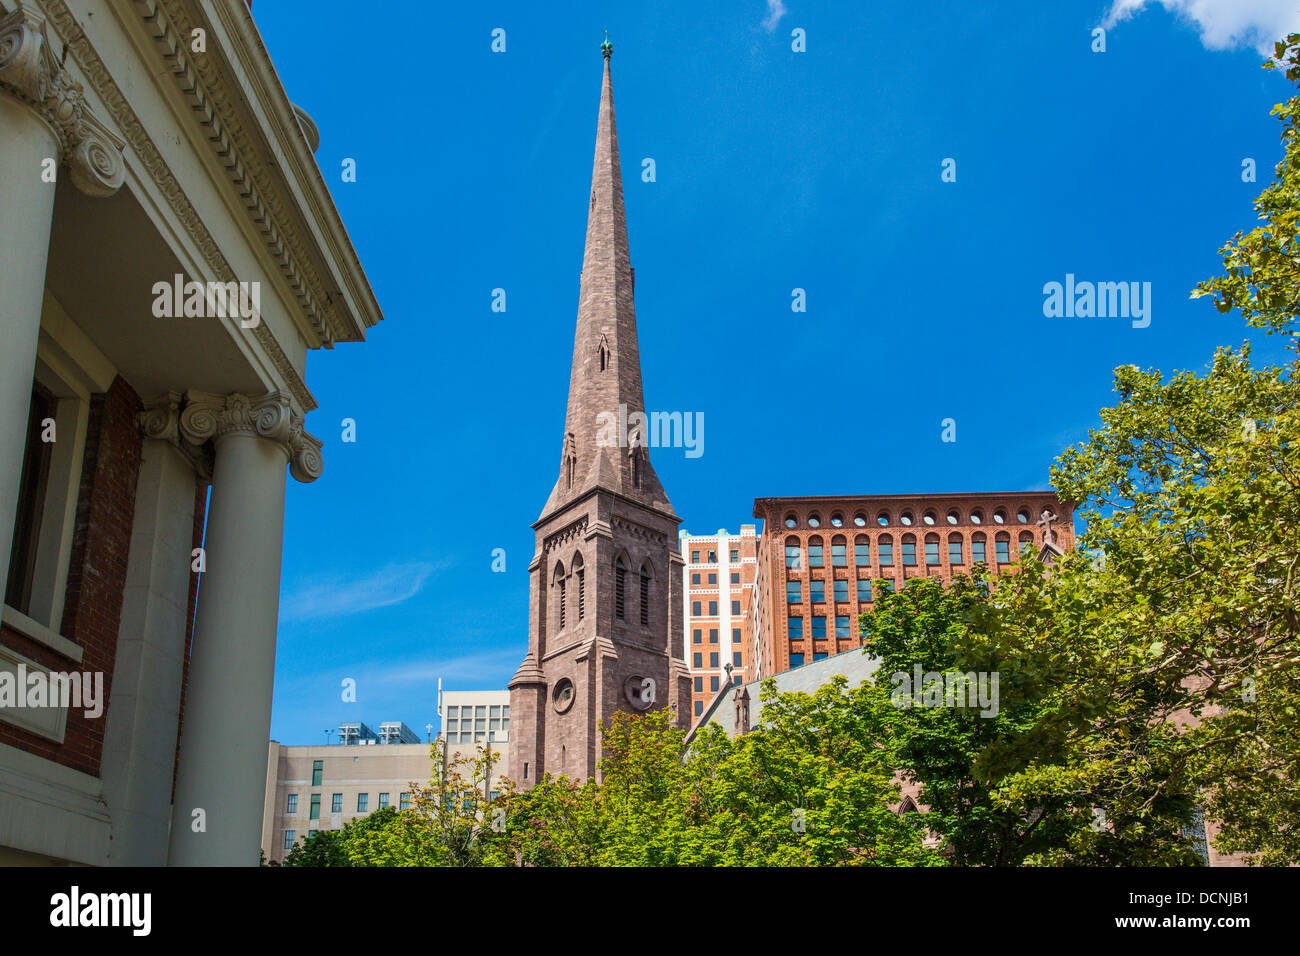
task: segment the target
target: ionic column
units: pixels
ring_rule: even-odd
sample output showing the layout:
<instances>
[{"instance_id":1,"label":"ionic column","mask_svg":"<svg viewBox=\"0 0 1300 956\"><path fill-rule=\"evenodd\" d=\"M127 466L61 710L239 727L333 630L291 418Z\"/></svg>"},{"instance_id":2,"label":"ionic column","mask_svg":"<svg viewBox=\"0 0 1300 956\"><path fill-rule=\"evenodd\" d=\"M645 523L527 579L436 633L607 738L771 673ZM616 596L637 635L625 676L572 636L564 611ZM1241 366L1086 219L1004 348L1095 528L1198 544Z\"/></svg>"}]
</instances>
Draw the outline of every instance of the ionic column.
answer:
<instances>
[{"instance_id":1,"label":"ionic column","mask_svg":"<svg viewBox=\"0 0 1300 956\"><path fill-rule=\"evenodd\" d=\"M286 463L297 480L312 481L321 473L320 443L302 430L302 417L291 411L289 399L274 393L260 398L190 392L179 419L182 436L196 445L212 439L216 449L204 547L206 570L201 577L182 728L169 854L169 865L258 865L270 723L280 579Z\"/></svg>"},{"instance_id":2,"label":"ionic column","mask_svg":"<svg viewBox=\"0 0 1300 956\"><path fill-rule=\"evenodd\" d=\"M4 268L0 291L0 572L7 572L25 444L41 314L56 183L47 181L62 161L68 165L73 182L92 195L110 195L123 181L123 162L118 141L86 110L80 86L73 82L50 51L43 16L33 8L0 4L0 267Z\"/></svg>"}]
</instances>

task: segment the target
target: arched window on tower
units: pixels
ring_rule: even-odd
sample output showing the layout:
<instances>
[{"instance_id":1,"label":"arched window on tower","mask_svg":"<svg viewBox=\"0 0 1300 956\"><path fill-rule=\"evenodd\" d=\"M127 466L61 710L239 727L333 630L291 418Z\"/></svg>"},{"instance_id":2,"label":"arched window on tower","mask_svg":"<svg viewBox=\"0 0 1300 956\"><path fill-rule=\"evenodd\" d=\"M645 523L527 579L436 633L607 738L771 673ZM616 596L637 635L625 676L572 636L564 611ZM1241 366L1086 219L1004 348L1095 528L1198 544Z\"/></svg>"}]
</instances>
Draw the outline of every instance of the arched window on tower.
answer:
<instances>
[{"instance_id":1,"label":"arched window on tower","mask_svg":"<svg viewBox=\"0 0 1300 956\"><path fill-rule=\"evenodd\" d=\"M599 364L600 371L606 371L609 363L609 350L604 337L602 337L598 350Z\"/></svg>"},{"instance_id":2,"label":"arched window on tower","mask_svg":"<svg viewBox=\"0 0 1300 956\"><path fill-rule=\"evenodd\" d=\"M649 626L651 568L648 561L641 566L640 575L640 622L642 626Z\"/></svg>"},{"instance_id":3,"label":"arched window on tower","mask_svg":"<svg viewBox=\"0 0 1300 956\"><path fill-rule=\"evenodd\" d=\"M565 440L563 455L563 469L567 489L572 489L577 460L576 441L574 433L568 433Z\"/></svg>"},{"instance_id":4,"label":"arched window on tower","mask_svg":"<svg viewBox=\"0 0 1300 956\"><path fill-rule=\"evenodd\" d=\"M617 620L625 620L625 614L626 564L621 556L616 559L615 566L615 612Z\"/></svg>"},{"instance_id":5,"label":"arched window on tower","mask_svg":"<svg viewBox=\"0 0 1300 956\"><path fill-rule=\"evenodd\" d=\"M576 581L577 599L577 618L580 622L585 617L585 573L581 555L577 554L574 558L571 568Z\"/></svg>"},{"instance_id":6,"label":"arched window on tower","mask_svg":"<svg viewBox=\"0 0 1300 956\"><path fill-rule=\"evenodd\" d=\"M566 624L566 584L565 573L562 563L557 562L553 575L553 595L556 606L554 618L557 632L563 630Z\"/></svg>"}]
</instances>

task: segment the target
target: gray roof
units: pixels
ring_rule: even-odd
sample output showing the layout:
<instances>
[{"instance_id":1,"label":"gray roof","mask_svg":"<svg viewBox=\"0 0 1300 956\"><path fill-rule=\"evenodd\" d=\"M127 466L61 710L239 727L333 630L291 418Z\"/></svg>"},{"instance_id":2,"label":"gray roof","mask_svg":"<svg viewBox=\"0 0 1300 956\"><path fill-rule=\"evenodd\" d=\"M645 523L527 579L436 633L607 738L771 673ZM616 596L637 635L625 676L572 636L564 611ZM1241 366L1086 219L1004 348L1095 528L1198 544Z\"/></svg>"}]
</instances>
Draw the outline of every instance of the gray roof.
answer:
<instances>
[{"instance_id":1,"label":"gray roof","mask_svg":"<svg viewBox=\"0 0 1300 956\"><path fill-rule=\"evenodd\" d=\"M873 674L880 662L856 647L775 675L774 679L780 692L800 692L812 695L834 675L845 675L850 687L857 686ZM754 681L744 685L734 684L724 688L713 698L687 735L686 744L692 742L698 730L709 723L717 723L730 736L736 736L734 697L744 687L750 696L749 708L750 726L742 730L746 733L756 728L761 717L762 705L760 698L761 681Z\"/></svg>"}]
</instances>

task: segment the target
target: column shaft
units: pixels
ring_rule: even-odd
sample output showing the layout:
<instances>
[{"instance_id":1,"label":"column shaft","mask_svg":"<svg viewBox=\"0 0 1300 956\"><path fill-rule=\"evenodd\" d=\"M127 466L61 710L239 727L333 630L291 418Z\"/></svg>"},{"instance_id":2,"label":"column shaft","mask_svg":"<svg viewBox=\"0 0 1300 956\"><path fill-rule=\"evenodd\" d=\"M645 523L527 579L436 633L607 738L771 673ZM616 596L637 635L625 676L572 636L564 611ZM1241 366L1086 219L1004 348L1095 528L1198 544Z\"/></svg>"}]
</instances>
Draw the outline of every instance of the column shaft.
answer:
<instances>
[{"instance_id":1,"label":"column shaft","mask_svg":"<svg viewBox=\"0 0 1300 956\"><path fill-rule=\"evenodd\" d=\"M48 158L58 162L59 152L52 130L27 106L0 91L0 259L4 272L0 288L0 573L0 586L7 578L29 415L56 185L42 181L42 162Z\"/></svg>"},{"instance_id":2,"label":"column shaft","mask_svg":"<svg viewBox=\"0 0 1300 956\"><path fill-rule=\"evenodd\" d=\"M280 579L287 454L279 444L243 429L217 437L210 508L205 539L206 572L201 576L183 724L169 854L169 865L258 865L270 722ZM204 811L206 832L195 832L198 808Z\"/></svg>"}]
</instances>

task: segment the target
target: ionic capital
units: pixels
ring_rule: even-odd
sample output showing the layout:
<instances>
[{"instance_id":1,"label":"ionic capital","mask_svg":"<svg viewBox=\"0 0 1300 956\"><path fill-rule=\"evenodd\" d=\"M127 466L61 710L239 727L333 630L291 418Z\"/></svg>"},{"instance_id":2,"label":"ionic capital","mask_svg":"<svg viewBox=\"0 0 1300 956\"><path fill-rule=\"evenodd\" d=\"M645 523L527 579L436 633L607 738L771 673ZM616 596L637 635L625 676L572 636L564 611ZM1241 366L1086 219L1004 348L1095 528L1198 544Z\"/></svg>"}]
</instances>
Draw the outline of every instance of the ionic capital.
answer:
<instances>
[{"instance_id":1,"label":"ionic capital","mask_svg":"<svg viewBox=\"0 0 1300 956\"><path fill-rule=\"evenodd\" d=\"M289 398L275 391L259 397L251 397L240 393L220 394L191 390L185 394L175 425L181 439L199 447L210 439L217 443L223 438L235 434L249 434L274 443L286 454L292 476L300 482L312 482L323 472L322 443L305 431L303 417L293 409Z\"/></svg>"},{"instance_id":2,"label":"ionic capital","mask_svg":"<svg viewBox=\"0 0 1300 956\"><path fill-rule=\"evenodd\" d=\"M188 460L198 475L205 481L210 482L212 475L212 455L210 450L204 446L190 441L180 433L179 420L183 397L178 391L168 391L147 404L138 417L138 423L143 435L148 438L164 441L170 444Z\"/></svg>"},{"instance_id":3,"label":"ionic capital","mask_svg":"<svg viewBox=\"0 0 1300 956\"><path fill-rule=\"evenodd\" d=\"M29 105L46 123L56 136L62 159L68 166L73 183L82 191L93 196L108 196L117 191L124 181L125 167L122 152L123 142L87 109L83 89L63 67L51 50L43 14L18 0L12 10L0 3L0 91L6 92Z\"/></svg>"}]
</instances>

